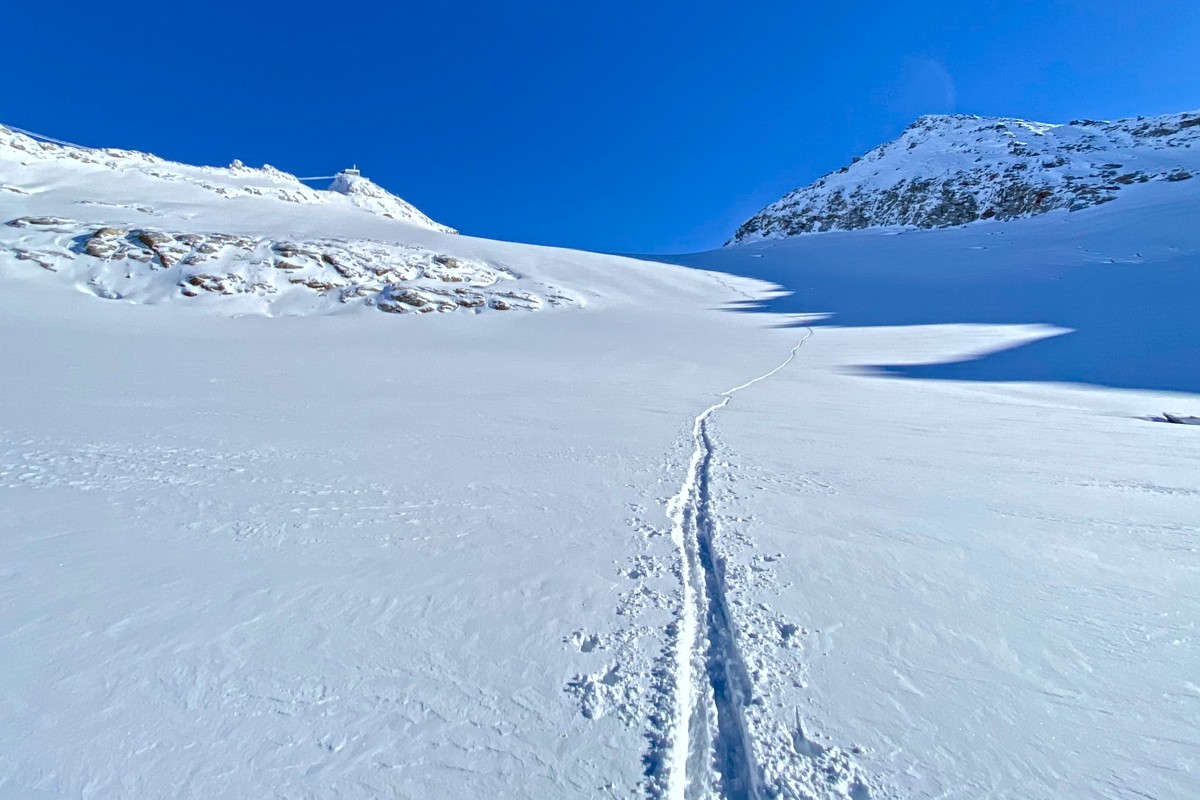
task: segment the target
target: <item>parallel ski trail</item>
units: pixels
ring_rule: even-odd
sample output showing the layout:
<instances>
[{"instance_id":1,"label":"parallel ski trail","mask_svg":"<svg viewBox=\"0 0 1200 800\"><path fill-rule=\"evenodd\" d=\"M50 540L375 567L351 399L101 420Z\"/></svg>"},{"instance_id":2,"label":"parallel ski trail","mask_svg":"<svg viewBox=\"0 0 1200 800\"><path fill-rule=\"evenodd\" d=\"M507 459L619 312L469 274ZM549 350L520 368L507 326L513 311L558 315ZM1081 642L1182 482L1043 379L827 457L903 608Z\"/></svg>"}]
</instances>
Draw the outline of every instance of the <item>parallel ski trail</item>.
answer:
<instances>
[{"instance_id":1,"label":"parallel ski trail","mask_svg":"<svg viewBox=\"0 0 1200 800\"><path fill-rule=\"evenodd\" d=\"M714 557L712 542L716 527L711 508L711 465L714 447L708 425L712 415L729 404L737 393L771 377L789 365L813 332L811 328L792 348L787 358L772 370L720 394L722 399L695 417L692 433L694 447L682 487L667 505L672 541L678 549L681 567L682 601L674 644L674 720L664 761L667 771L665 790L660 796L673 800L719 797L728 800L755 800L761 796L761 780L741 710L750 700L750 685L737 647L725 595L724 568Z\"/></svg>"}]
</instances>

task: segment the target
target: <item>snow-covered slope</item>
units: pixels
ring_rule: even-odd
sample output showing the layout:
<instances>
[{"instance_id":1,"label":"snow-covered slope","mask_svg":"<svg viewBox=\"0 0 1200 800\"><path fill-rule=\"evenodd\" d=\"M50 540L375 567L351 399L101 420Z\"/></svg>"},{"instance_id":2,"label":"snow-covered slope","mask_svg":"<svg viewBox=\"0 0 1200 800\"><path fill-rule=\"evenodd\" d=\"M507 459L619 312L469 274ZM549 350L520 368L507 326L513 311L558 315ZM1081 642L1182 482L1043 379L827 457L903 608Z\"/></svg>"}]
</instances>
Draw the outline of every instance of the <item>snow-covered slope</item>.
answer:
<instances>
[{"instance_id":1,"label":"snow-covered slope","mask_svg":"<svg viewBox=\"0 0 1200 800\"><path fill-rule=\"evenodd\" d=\"M1132 184L1120 202L997 224L921 231L865 230L753 243L683 258L692 268L458 236L365 212L347 199L295 203L226 175L230 198L178 175L64 160L0 162L0 240L0 508L0 798L566 798L885 800L932 798L1195 800L1200 657L1200 427L1157 423L1161 411L1199 414L1200 180ZM545 300L544 313L382 315L337 290L291 283L288 277L369 282L377 269L394 269L385 284L492 292L511 285ZM272 283L278 295L238 292L232 275ZM210 287L177 280L187 268L218 277ZM137 303L97 300L104 286Z\"/></svg>"},{"instance_id":2,"label":"snow-covered slope","mask_svg":"<svg viewBox=\"0 0 1200 800\"><path fill-rule=\"evenodd\" d=\"M258 168L248 167L237 159L226 168L194 166L165 160L151 154L122 149L67 146L34 138L0 124L0 163L7 173L19 164L24 167L58 165L78 168L63 172L63 180L86 177L89 181L112 182L117 174L137 173L165 181L197 188L227 199L242 197L269 197L293 203L340 206L348 203L371 213L438 231L453 233L453 229L432 220L413 206L358 174L339 173L325 191L310 188L294 176L268 165ZM23 192L20 184L0 181L0 191Z\"/></svg>"},{"instance_id":3,"label":"snow-covered slope","mask_svg":"<svg viewBox=\"0 0 1200 800\"><path fill-rule=\"evenodd\" d=\"M229 313L310 314L370 307L395 313L440 311L535 310L546 306L579 304L580 298L498 264L460 254L467 246L448 236L426 236L455 233L363 177L342 173L325 191L310 189L291 175L268 166L256 170L236 162L228 168L193 167L133 151L88 149L42 142L0 126L0 261L19 271L38 268L101 298L154 303L176 301L207 304Z\"/></svg>"},{"instance_id":4,"label":"snow-covered slope","mask_svg":"<svg viewBox=\"0 0 1200 800\"><path fill-rule=\"evenodd\" d=\"M345 195L355 206L387 218L403 220L448 233L456 233L454 229L435 222L410 204L390 193L368 179L360 175L343 172L336 175L327 190Z\"/></svg>"},{"instance_id":5,"label":"snow-covered slope","mask_svg":"<svg viewBox=\"0 0 1200 800\"><path fill-rule=\"evenodd\" d=\"M764 241L678 258L676 262L778 282L794 292L758 306L771 315L807 312L819 316L795 363L719 412L711 483L719 494L724 542L735 551L725 564L727 587L757 703L750 717L795 714L792 746L817 770L822 756L859 746L858 765L906 798L1186 800L1200 788L1200 683L1192 675L1200 656L1200 428L1164 424L1162 412L1200 412L1200 180L1133 184L1116 203L1000 223L925 230L873 229ZM801 763L780 768L784 797L812 797ZM755 734L761 764L772 764L765 735ZM890 796L873 786L852 797ZM780 734L774 752L792 749Z\"/></svg>"},{"instance_id":6,"label":"snow-covered slope","mask_svg":"<svg viewBox=\"0 0 1200 800\"><path fill-rule=\"evenodd\" d=\"M1039 214L1058 209L1077 210L1116 199L1125 186L1152 181L1182 181L1200 174L1200 112L1103 122L1082 119L1061 126L1015 119L957 115L933 115L920 118L897 139L874 149L849 165L779 199L740 226L728 245L815 232L891 226L944 227L991 219L1002 220Z\"/></svg>"}]
</instances>

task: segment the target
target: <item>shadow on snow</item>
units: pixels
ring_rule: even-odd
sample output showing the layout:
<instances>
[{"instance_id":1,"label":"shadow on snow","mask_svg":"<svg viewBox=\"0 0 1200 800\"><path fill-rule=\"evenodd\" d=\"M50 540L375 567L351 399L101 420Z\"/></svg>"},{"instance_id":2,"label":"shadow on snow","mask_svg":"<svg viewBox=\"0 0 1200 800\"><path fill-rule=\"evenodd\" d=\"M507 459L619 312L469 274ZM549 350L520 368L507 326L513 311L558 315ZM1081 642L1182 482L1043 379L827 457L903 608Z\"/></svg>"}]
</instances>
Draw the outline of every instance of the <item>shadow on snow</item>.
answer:
<instances>
[{"instance_id":1,"label":"shadow on snow","mask_svg":"<svg viewBox=\"0 0 1200 800\"><path fill-rule=\"evenodd\" d=\"M1124 388L1200 393L1200 231L1194 220L1200 215L1200 193L1192 192L1116 210L1121 203L1077 213L1056 212L1039 218L934 231L869 231L819 234L692 255L655 257L663 261L759 279L780 285L789 293L762 303L734 303L731 310L777 314L828 313L813 326L869 327L962 323L1054 325L1071 331L965 360L916 365L872 365L877 373L912 378L981 381L1054 381Z\"/></svg>"}]
</instances>

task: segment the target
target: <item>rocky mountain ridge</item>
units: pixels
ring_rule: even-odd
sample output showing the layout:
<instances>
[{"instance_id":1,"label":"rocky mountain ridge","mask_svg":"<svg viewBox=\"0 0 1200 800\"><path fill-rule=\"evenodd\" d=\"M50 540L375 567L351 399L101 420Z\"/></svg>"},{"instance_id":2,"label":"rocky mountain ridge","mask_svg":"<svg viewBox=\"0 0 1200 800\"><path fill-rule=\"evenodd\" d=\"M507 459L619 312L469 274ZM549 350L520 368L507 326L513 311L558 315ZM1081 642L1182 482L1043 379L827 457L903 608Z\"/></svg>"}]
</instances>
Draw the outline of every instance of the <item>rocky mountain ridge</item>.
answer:
<instances>
[{"instance_id":1,"label":"rocky mountain ridge","mask_svg":"<svg viewBox=\"0 0 1200 800\"><path fill-rule=\"evenodd\" d=\"M897 139L872 150L849 165L787 195L744 222L726 245L819 232L893 226L939 228L992 219L1005 220L1063 209L1073 211L1114 200L1126 186L1154 181L1183 181L1200 174L1200 111L1114 121L1078 120L1062 125L967 115L932 115L920 117Z\"/></svg>"}]
</instances>

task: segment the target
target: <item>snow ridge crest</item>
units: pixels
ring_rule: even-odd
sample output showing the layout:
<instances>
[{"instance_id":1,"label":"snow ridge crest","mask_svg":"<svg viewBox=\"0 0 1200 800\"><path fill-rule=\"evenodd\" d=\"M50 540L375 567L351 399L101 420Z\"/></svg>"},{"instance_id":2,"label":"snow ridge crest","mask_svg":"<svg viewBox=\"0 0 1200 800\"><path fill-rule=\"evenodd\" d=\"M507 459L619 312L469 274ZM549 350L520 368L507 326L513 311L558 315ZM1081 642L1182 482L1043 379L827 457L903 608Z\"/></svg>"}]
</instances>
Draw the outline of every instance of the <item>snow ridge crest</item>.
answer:
<instances>
[{"instance_id":1,"label":"snow ridge crest","mask_svg":"<svg viewBox=\"0 0 1200 800\"><path fill-rule=\"evenodd\" d=\"M349 203L369 213L446 233L458 233L455 229L436 222L412 205L364 177L348 172L339 173L325 191L310 188L294 175L267 164L259 168L251 167L236 159L226 167L195 166L166 160L154 155L134 150L107 148L92 148L61 142L0 125L0 168L6 163L56 165L82 171L107 170L112 174L123 171L135 171L152 178L199 188L225 198L256 196L312 205Z\"/></svg>"},{"instance_id":2,"label":"snow ridge crest","mask_svg":"<svg viewBox=\"0 0 1200 800\"><path fill-rule=\"evenodd\" d=\"M738 228L728 245L820 232L894 226L936 229L990 219L1002 220L1031 216L1057 209L1078 210L1114 200L1124 187L1154 181L1178 182L1200 174L1200 111L1114 121L1076 120L1066 124L1052 124L1009 118L955 114L922 116L906 128L899 138L876 148L842 168L773 202Z\"/></svg>"}]
</instances>

